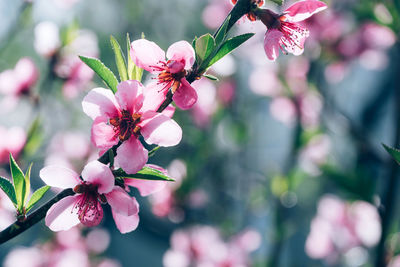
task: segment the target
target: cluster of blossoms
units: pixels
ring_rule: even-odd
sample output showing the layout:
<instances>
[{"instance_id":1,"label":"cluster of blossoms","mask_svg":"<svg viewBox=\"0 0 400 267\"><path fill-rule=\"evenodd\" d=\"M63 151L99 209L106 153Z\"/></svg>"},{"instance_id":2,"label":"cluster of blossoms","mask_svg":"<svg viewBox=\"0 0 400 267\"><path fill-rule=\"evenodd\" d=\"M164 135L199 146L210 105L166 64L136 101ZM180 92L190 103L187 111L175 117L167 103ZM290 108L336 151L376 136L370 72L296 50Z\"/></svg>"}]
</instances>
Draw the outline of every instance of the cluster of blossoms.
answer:
<instances>
[{"instance_id":1,"label":"cluster of blossoms","mask_svg":"<svg viewBox=\"0 0 400 267\"><path fill-rule=\"evenodd\" d=\"M171 248L164 254L163 263L165 267L187 267L191 266L238 267L250 266L249 254L259 248L261 241L261 237L259 233L253 230L245 230L233 237L227 242L223 240L218 230L209 226L195 226L185 230L178 230L173 233L171 237Z\"/></svg>"},{"instance_id":2,"label":"cluster of blossoms","mask_svg":"<svg viewBox=\"0 0 400 267\"><path fill-rule=\"evenodd\" d=\"M99 256L106 250L110 243L110 236L107 231L99 228L89 231L86 235L82 235L81 230L77 228L74 228L64 232L58 232L55 237L43 243L39 243L29 247L18 246L11 250L4 259L3 264L4 267L42 267L46 266L51 267L68 266L91 267L121 267L121 264L116 260Z\"/></svg>"},{"instance_id":3,"label":"cluster of blossoms","mask_svg":"<svg viewBox=\"0 0 400 267\"><path fill-rule=\"evenodd\" d=\"M311 258L319 259L323 259L327 262L333 263L339 261L342 255L346 259L350 259L355 253L365 255L365 247L372 247L378 243L381 235L381 229L380 218L376 207L364 201L356 201L352 203L348 203L332 195L326 195L318 202L318 212L316 217L312 220L310 232L307 238L305 250Z\"/></svg>"}]
</instances>

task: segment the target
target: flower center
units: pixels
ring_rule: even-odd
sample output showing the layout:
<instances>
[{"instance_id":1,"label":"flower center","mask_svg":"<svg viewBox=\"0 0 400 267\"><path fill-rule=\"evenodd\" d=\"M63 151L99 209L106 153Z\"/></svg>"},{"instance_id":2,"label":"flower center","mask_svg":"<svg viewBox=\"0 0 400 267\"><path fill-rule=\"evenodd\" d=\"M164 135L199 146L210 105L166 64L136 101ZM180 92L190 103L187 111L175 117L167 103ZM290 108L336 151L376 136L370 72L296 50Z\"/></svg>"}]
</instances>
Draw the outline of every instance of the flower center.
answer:
<instances>
[{"instance_id":1,"label":"flower center","mask_svg":"<svg viewBox=\"0 0 400 267\"><path fill-rule=\"evenodd\" d=\"M156 71L161 72L158 74L157 81L158 79L157 84L163 84L163 88L160 90L163 91L168 90L170 87L173 94L180 87L181 83L181 79L185 77L186 76L186 72L184 68L184 64L180 62L172 60L168 60L167 62L159 62L159 66L152 66L153 70Z\"/></svg>"},{"instance_id":2,"label":"flower center","mask_svg":"<svg viewBox=\"0 0 400 267\"><path fill-rule=\"evenodd\" d=\"M94 226L99 224L103 216L103 211L99 199L102 196L97 192L98 187L97 185L89 184L85 182L74 187L73 191L79 194L78 199L75 203L71 212L77 212L79 220L81 221L81 223L87 226Z\"/></svg>"},{"instance_id":3,"label":"flower center","mask_svg":"<svg viewBox=\"0 0 400 267\"><path fill-rule=\"evenodd\" d=\"M286 19L284 15L279 18L280 22L280 26L279 26L278 30L282 32L285 38L284 37L282 41L286 47L293 47L295 46L299 48L302 48L303 44L301 43L304 38L308 37L309 33L308 30L302 27L295 23L284 21Z\"/></svg>"},{"instance_id":4,"label":"flower center","mask_svg":"<svg viewBox=\"0 0 400 267\"><path fill-rule=\"evenodd\" d=\"M124 110L120 113L122 113L120 117L112 118L108 122L114 127L114 131L118 134L120 141L124 141L129 139L132 135L138 136L138 133L141 127L136 124L140 121L141 115L137 113L131 114L128 110Z\"/></svg>"}]
</instances>

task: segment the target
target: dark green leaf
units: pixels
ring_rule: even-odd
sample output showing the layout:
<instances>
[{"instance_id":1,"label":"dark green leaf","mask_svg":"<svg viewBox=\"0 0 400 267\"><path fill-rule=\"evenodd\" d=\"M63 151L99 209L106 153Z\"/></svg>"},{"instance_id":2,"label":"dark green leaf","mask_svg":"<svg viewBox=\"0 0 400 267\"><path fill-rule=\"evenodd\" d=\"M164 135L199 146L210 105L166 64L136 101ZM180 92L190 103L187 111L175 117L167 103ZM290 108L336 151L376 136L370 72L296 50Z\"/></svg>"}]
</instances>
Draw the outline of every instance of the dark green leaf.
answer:
<instances>
[{"instance_id":1,"label":"dark green leaf","mask_svg":"<svg viewBox=\"0 0 400 267\"><path fill-rule=\"evenodd\" d=\"M23 201L25 196L26 191L26 187L24 175L11 154L10 152L10 168L16 195L17 205L19 210L21 211L24 205Z\"/></svg>"},{"instance_id":2,"label":"dark green leaf","mask_svg":"<svg viewBox=\"0 0 400 267\"><path fill-rule=\"evenodd\" d=\"M284 1L285 0L269 0L279 5L283 5Z\"/></svg>"},{"instance_id":3,"label":"dark green leaf","mask_svg":"<svg viewBox=\"0 0 400 267\"><path fill-rule=\"evenodd\" d=\"M31 163L28 169L25 174L24 178L25 182L25 189L26 187L25 194L23 200L24 206L29 196L30 192L30 177L31 173L32 163Z\"/></svg>"},{"instance_id":4,"label":"dark green leaf","mask_svg":"<svg viewBox=\"0 0 400 267\"><path fill-rule=\"evenodd\" d=\"M216 77L210 74L204 74L203 76L213 81L218 81L220 80Z\"/></svg>"},{"instance_id":5,"label":"dark green leaf","mask_svg":"<svg viewBox=\"0 0 400 267\"><path fill-rule=\"evenodd\" d=\"M395 148L390 147L382 143L382 145L389 154L395 159L398 164L400 164L400 150L399 150Z\"/></svg>"},{"instance_id":6,"label":"dark green leaf","mask_svg":"<svg viewBox=\"0 0 400 267\"><path fill-rule=\"evenodd\" d=\"M126 67L125 63L125 59L120 46L117 40L111 35L110 37L110 41L114 52L115 58L116 63L119 74L119 76L121 81L125 81L128 80L127 68Z\"/></svg>"},{"instance_id":7,"label":"dark green leaf","mask_svg":"<svg viewBox=\"0 0 400 267\"><path fill-rule=\"evenodd\" d=\"M150 157L154 156L156 152L160 147L161 146L156 146L156 147L152 149L152 150L148 152L148 157Z\"/></svg>"},{"instance_id":8,"label":"dark green leaf","mask_svg":"<svg viewBox=\"0 0 400 267\"><path fill-rule=\"evenodd\" d=\"M32 196L29 201L26 208L26 212L28 212L39 200L43 198L44 195L50 188L51 187L46 185L36 190L32 195Z\"/></svg>"},{"instance_id":9,"label":"dark green leaf","mask_svg":"<svg viewBox=\"0 0 400 267\"><path fill-rule=\"evenodd\" d=\"M161 171L145 166L144 168L135 174L127 174L121 169L113 171L114 175L118 178L130 178L148 180L160 180L169 181L173 181L175 180L166 175L161 172Z\"/></svg>"},{"instance_id":10,"label":"dark green leaf","mask_svg":"<svg viewBox=\"0 0 400 267\"><path fill-rule=\"evenodd\" d=\"M202 36L196 40L195 47L196 54L198 62L197 62L200 67L201 63L207 59L211 54L214 50L215 46L215 40L209 33Z\"/></svg>"},{"instance_id":11,"label":"dark green leaf","mask_svg":"<svg viewBox=\"0 0 400 267\"><path fill-rule=\"evenodd\" d=\"M1 177L0 178L0 187L6 194L12 202L17 209L18 202L17 204L17 201L15 191L15 190L12 184L8 179Z\"/></svg>"},{"instance_id":12,"label":"dark green leaf","mask_svg":"<svg viewBox=\"0 0 400 267\"><path fill-rule=\"evenodd\" d=\"M227 29L231 16L229 15L225 20L223 24L218 30L215 35L215 42L217 46L223 42L226 36L227 30Z\"/></svg>"},{"instance_id":13,"label":"dark green leaf","mask_svg":"<svg viewBox=\"0 0 400 267\"><path fill-rule=\"evenodd\" d=\"M218 51L209 63L207 67L204 69L206 69L231 52L242 44L254 35L254 33L249 33L241 35L228 39L225 43L224 42Z\"/></svg>"},{"instance_id":14,"label":"dark green leaf","mask_svg":"<svg viewBox=\"0 0 400 267\"><path fill-rule=\"evenodd\" d=\"M100 61L99 59L86 57L82 56L79 56L80 59L91 68L94 72L98 74L99 76L111 90L115 93L117 90L118 81L113 72Z\"/></svg>"}]
</instances>

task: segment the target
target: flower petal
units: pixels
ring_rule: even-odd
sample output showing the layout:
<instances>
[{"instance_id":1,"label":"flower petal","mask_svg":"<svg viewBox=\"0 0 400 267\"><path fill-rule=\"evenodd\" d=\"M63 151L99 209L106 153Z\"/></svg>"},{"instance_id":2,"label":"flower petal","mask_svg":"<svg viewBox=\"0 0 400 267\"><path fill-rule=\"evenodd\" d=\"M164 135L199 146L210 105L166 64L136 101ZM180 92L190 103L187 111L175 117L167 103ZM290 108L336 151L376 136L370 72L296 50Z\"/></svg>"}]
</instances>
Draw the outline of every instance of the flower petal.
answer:
<instances>
[{"instance_id":1,"label":"flower petal","mask_svg":"<svg viewBox=\"0 0 400 267\"><path fill-rule=\"evenodd\" d=\"M197 101L198 96L194 88L189 84L185 78L181 79L181 85L176 91L173 96L173 99L177 106L183 110L191 108Z\"/></svg>"},{"instance_id":2,"label":"flower petal","mask_svg":"<svg viewBox=\"0 0 400 267\"><path fill-rule=\"evenodd\" d=\"M136 214L129 216L125 216L121 214L116 212L112 209L112 215L114 219L116 225L119 231L123 234L130 232L136 229L139 223L139 218L138 214ZM132 199L137 203L135 198Z\"/></svg>"},{"instance_id":3,"label":"flower petal","mask_svg":"<svg viewBox=\"0 0 400 267\"><path fill-rule=\"evenodd\" d=\"M156 83L158 82L153 82L146 86L146 89L144 89L144 97L142 109L143 112L149 110L156 111L165 99L165 95L167 92L167 90L163 90L164 86L161 84Z\"/></svg>"},{"instance_id":4,"label":"flower petal","mask_svg":"<svg viewBox=\"0 0 400 267\"><path fill-rule=\"evenodd\" d=\"M264 49L267 56L269 60L275 61L278 56L279 56L280 40L283 35L283 33L277 30L268 30L265 35L264 40Z\"/></svg>"},{"instance_id":5,"label":"flower petal","mask_svg":"<svg viewBox=\"0 0 400 267\"><path fill-rule=\"evenodd\" d=\"M117 103L114 95L111 90L106 89L102 88L95 88L90 91L86 96L82 102L83 111L90 117L94 120L97 116L105 116L113 118L118 116L119 112L119 107Z\"/></svg>"},{"instance_id":6,"label":"flower petal","mask_svg":"<svg viewBox=\"0 0 400 267\"><path fill-rule=\"evenodd\" d=\"M140 195L144 197L162 190L166 185L168 183L165 181L156 181L137 179L124 179L125 183L125 184L130 186L135 187L139 190L140 194Z\"/></svg>"},{"instance_id":7,"label":"flower petal","mask_svg":"<svg viewBox=\"0 0 400 267\"><path fill-rule=\"evenodd\" d=\"M188 70L189 69L193 66L195 59L195 52L192 46L186 41L178 41L180 42L176 42L169 47L167 51L167 57L169 60L173 60L182 62L186 65L184 65L184 69Z\"/></svg>"},{"instance_id":8,"label":"flower petal","mask_svg":"<svg viewBox=\"0 0 400 267\"><path fill-rule=\"evenodd\" d=\"M138 172L146 164L148 157L148 152L143 146L138 139L133 136L128 139L128 140L123 142L121 146L117 150L117 155L114 160L115 160L115 165L121 167L126 173L130 174L134 174Z\"/></svg>"},{"instance_id":9,"label":"flower petal","mask_svg":"<svg viewBox=\"0 0 400 267\"><path fill-rule=\"evenodd\" d=\"M165 53L156 43L149 41L145 39L140 39L132 42L131 45L130 54L131 58L135 64L139 67L144 69L147 71L152 72L154 71L153 66L159 65L160 61L163 62L165 61Z\"/></svg>"},{"instance_id":10,"label":"flower petal","mask_svg":"<svg viewBox=\"0 0 400 267\"><path fill-rule=\"evenodd\" d=\"M115 97L122 110L128 110L132 114L140 110L143 104L143 85L139 82L135 80L127 80L129 81L124 81L118 84L117 89L118 89L115 95Z\"/></svg>"},{"instance_id":11,"label":"flower petal","mask_svg":"<svg viewBox=\"0 0 400 267\"><path fill-rule=\"evenodd\" d=\"M50 166L45 167L40 171L39 175L42 180L48 185L52 187L56 187L65 189L68 188L73 188L78 184L80 183L79 176L79 175L72 170L69 169L61 166L54 165L50 165Z\"/></svg>"},{"instance_id":12,"label":"flower petal","mask_svg":"<svg viewBox=\"0 0 400 267\"><path fill-rule=\"evenodd\" d=\"M102 117L97 117L94 121L91 130L91 140L94 145L98 148L104 150L106 150L110 148L114 145L118 143L118 136L115 132L112 126L108 124L108 120L106 117L100 116Z\"/></svg>"},{"instance_id":13,"label":"flower petal","mask_svg":"<svg viewBox=\"0 0 400 267\"><path fill-rule=\"evenodd\" d=\"M113 212L118 213L122 215L129 216L136 214L139 212L139 208L138 203L133 199L135 198L130 197L125 190L118 186L114 186L113 190L105 195L107 200L113 211Z\"/></svg>"},{"instance_id":14,"label":"flower petal","mask_svg":"<svg viewBox=\"0 0 400 267\"><path fill-rule=\"evenodd\" d=\"M47 212L45 220L45 224L53 231L63 231L67 230L80 223L77 213L73 211L74 205L77 199L77 196L69 196L62 199L50 207L50 208Z\"/></svg>"},{"instance_id":15,"label":"flower petal","mask_svg":"<svg viewBox=\"0 0 400 267\"><path fill-rule=\"evenodd\" d=\"M316 0L303 0L295 3L285 10L285 17L291 22L297 22L302 21L310 17L314 14L326 9L328 7L327 6L324 2Z\"/></svg>"},{"instance_id":16,"label":"flower petal","mask_svg":"<svg viewBox=\"0 0 400 267\"><path fill-rule=\"evenodd\" d=\"M166 107L161 113L169 117L170 118L172 118L175 112L175 107L172 105L170 105Z\"/></svg>"},{"instance_id":17,"label":"flower petal","mask_svg":"<svg viewBox=\"0 0 400 267\"><path fill-rule=\"evenodd\" d=\"M141 123L140 124L141 128L140 132L143 137L148 144L157 144L161 146L172 146L177 145L180 141L182 137L182 129L175 121L171 119L167 116L163 114L152 111L148 111L143 114Z\"/></svg>"},{"instance_id":18,"label":"flower petal","mask_svg":"<svg viewBox=\"0 0 400 267\"><path fill-rule=\"evenodd\" d=\"M82 175L83 180L95 185L98 185L98 193L102 194L110 192L113 189L114 185L115 179L111 171L108 166L96 160L89 162L84 168L81 175Z\"/></svg>"}]
</instances>

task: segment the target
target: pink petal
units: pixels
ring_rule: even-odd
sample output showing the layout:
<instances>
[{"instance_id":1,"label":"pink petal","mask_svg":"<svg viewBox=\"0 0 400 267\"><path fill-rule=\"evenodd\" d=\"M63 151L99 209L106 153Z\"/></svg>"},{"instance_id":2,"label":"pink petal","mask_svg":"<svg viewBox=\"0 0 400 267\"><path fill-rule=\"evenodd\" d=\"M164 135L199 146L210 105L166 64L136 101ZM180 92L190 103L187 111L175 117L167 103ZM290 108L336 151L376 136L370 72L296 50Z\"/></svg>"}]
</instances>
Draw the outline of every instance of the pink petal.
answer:
<instances>
[{"instance_id":1,"label":"pink petal","mask_svg":"<svg viewBox=\"0 0 400 267\"><path fill-rule=\"evenodd\" d=\"M301 55L304 51L304 44L307 37L308 36L299 36L297 40L298 44L299 45L291 45L288 41L287 43L285 37L283 40L283 44L285 44L285 49L288 53L292 53L293 55L297 56Z\"/></svg>"},{"instance_id":2,"label":"pink petal","mask_svg":"<svg viewBox=\"0 0 400 267\"><path fill-rule=\"evenodd\" d=\"M314 14L326 9L328 7L327 6L324 2L316 0L303 0L295 3L285 10L285 14L287 12L285 15L289 22L297 22L302 21L310 17Z\"/></svg>"},{"instance_id":3,"label":"pink petal","mask_svg":"<svg viewBox=\"0 0 400 267\"><path fill-rule=\"evenodd\" d=\"M139 208L138 204L135 200L135 199L129 196L125 190L118 186L114 186L113 190L105 195L107 200L107 201L111 207L113 212L126 216L130 216L138 213L139 212Z\"/></svg>"},{"instance_id":4,"label":"pink petal","mask_svg":"<svg viewBox=\"0 0 400 267\"><path fill-rule=\"evenodd\" d=\"M182 129L175 121L171 119L167 116L163 114L152 111L148 111L143 114L141 123L140 124L141 128L140 132L143 137L148 144L157 144L161 146L172 146L177 145L180 141L182 137Z\"/></svg>"},{"instance_id":5,"label":"pink petal","mask_svg":"<svg viewBox=\"0 0 400 267\"><path fill-rule=\"evenodd\" d=\"M121 146L117 150L117 155L114 160L115 160L115 165L121 167L126 173L130 174L134 174L144 167L147 161L148 157L148 152L143 146L138 139L133 136L128 139L128 140L123 142Z\"/></svg>"},{"instance_id":6,"label":"pink petal","mask_svg":"<svg viewBox=\"0 0 400 267\"><path fill-rule=\"evenodd\" d=\"M175 112L175 107L172 105L170 105L166 107L161 113L169 117L170 118L172 118Z\"/></svg>"},{"instance_id":7,"label":"pink petal","mask_svg":"<svg viewBox=\"0 0 400 267\"><path fill-rule=\"evenodd\" d=\"M146 86L146 89L144 89L144 99L142 109L142 111L153 110L151 111L156 111L165 99L165 93L163 92L167 92L167 90L163 90L164 87L161 83L161 85L156 82L153 82Z\"/></svg>"},{"instance_id":8,"label":"pink petal","mask_svg":"<svg viewBox=\"0 0 400 267\"><path fill-rule=\"evenodd\" d=\"M102 194L110 192L113 189L114 185L115 179L111 171L108 166L96 160L89 162L84 168L81 175L82 175L83 180L95 185L98 185L98 193Z\"/></svg>"},{"instance_id":9,"label":"pink petal","mask_svg":"<svg viewBox=\"0 0 400 267\"><path fill-rule=\"evenodd\" d=\"M149 41L145 39L140 39L132 42L131 45L130 54L131 58L136 65L141 68L145 69L146 71L153 72L153 66L157 66L160 62L165 62L165 53L156 43Z\"/></svg>"},{"instance_id":10,"label":"pink petal","mask_svg":"<svg viewBox=\"0 0 400 267\"><path fill-rule=\"evenodd\" d=\"M96 88L92 89L84 99L82 103L83 111L90 117L94 120L97 116L105 116L113 118L118 116L119 112L119 107L113 94L111 90L106 89L102 88Z\"/></svg>"},{"instance_id":11,"label":"pink petal","mask_svg":"<svg viewBox=\"0 0 400 267\"><path fill-rule=\"evenodd\" d=\"M132 114L140 110L143 104L143 98L142 91L144 87L141 83L135 80L127 80L129 81L124 81L118 84L117 89L118 89L115 95L115 97L122 110L127 110Z\"/></svg>"},{"instance_id":12,"label":"pink petal","mask_svg":"<svg viewBox=\"0 0 400 267\"><path fill-rule=\"evenodd\" d=\"M136 229L139 223L139 218L138 214L136 214L129 216L125 216L121 214L116 212L112 209L112 215L114 219L116 225L119 231L123 234L130 232ZM137 203L135 198L132 199Z\"/></svg>"},{"instance_id":13,"label":"pink petal","mask_svg":"<svg viewBox=\"0 0 400 267\"><path fill-rule=\"evenodd\" d=\"M65 189L68 188L73 188L78 184L80 183L79 176L79 175L72 170L69 169L61 166L54 165L50 165L50 166L45 167L40 171L39 175L42 180L48 185L52 187L56 187Z\"/></svg>"},{"instance_id":14,"label":"pink petal","mask_svg":"<svg viewBox=\"0 0 400 267\"><path fill-rule=\"evenodd\" d=\"M176 91L173 96L173 99L177 106L183 110L191 108L196 102L198 97L196 92L194 88L189 84L185 78L184 78L182 79L181 80L181 85Z\"/></svg>"},{"instance_id":15,"label":"pink petal","mask_svg":"<svg viewBox=\"0 0 400 267\"><path fill-rule=\"evenodd\" d=\"M184 63L184 69L188 70L189 69L193 66L195 59L195 52L193 48L188 42L184 41L180 41L173 44L168 48L167 53L167 58L170 60L180 61Z\"/></svg>"},{"instance_id":16,"label":"pink petal","mask_svg":"<svg viewBox=\"0 0 400 267\"><path fill-rule=\"evenodd\" d=\"M277 30L268 30L265 35L264 40L264 49L267 56L269 60L275 61L278 56L279 56L280 40L283 35L283 33Z\"/></svg>"},{"instance_id":17,"label":"pink petal","mask_svg":"<svg viewBox=\"0 0 400 267\"><path fill-rule=\"evenodd\" d=\"M76 225L80 223L78 218L78 214L74 211L73 212L74 205L77 200L77 196L67 196L59 201L53 205L51 207L47 212L45 220L45 224L53 231L63 231L67 230Z\"/></svg>"},{"instance_id":18,"label":"pink petal","mask_svg":"<svg viewBox=\"0 0 400 267\"><path fill-rule=\"evenodd\" d=\"M147 196L156 192L160 191L166 186L167 182L165 181L156 181L137 179L124 179L126 185L133 186L131 187L136 187L139 191L141 196Z\"/></svg>"},{"instance_id":19,"label":"pink petal","mask_svg":"<svg viewBox=\"0 0 400 267\"><path fill-rule=\"evenodd\" d=\"M112 126L108 124L108 119L105 117L97 117L94 121L91 130L91 140L94 145L98 148L101 149L106 150L110 148L114 145L118 143L118 136L115 132Z\"/></svg>"}]
</instances>

